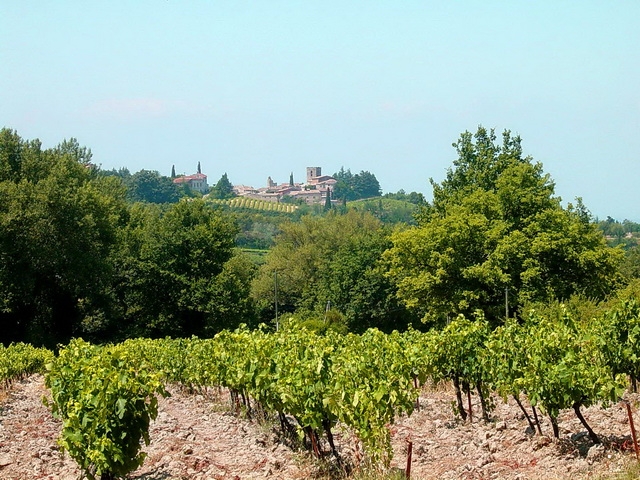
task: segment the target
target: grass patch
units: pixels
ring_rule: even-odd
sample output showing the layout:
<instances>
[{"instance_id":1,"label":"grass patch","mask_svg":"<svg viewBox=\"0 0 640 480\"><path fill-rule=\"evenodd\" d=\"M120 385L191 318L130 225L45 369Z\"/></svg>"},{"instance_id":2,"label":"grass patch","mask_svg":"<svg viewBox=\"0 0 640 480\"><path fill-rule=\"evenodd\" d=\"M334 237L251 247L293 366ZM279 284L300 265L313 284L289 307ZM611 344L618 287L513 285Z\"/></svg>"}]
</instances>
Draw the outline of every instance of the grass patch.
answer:
<instances>
[{"instance_id":1,"label":"grass patch","mask_svg":"<svg viewBox=\"0 0 640 480\"><path fill-rule=\"evenodd\" d=\"M240 248L241 252L247 255L252 262L258 266L264 264L266 260L266 256L269 250L264 249L260 249Z\"/></svg>"}]
</instances>

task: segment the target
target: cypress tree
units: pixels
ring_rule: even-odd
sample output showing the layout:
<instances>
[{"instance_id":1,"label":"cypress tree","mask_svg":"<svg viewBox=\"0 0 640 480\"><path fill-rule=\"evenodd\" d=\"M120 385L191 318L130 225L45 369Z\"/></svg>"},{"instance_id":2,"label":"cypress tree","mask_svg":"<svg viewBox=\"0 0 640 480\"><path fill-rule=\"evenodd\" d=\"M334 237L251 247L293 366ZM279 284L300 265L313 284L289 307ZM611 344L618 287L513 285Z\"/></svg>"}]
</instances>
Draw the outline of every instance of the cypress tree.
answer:
<instances>
[{"instance_id":1,"label":"cypress tree","mask_svg":"<svg viewBox=\"0 0 640 480\"><path fill-rule=\"evenodd\" d=\"M331 191L328 187L326 194L324 208L325 212L326 211L330 210L332 208L331 199Z\"/></svg>"}]
</instances>

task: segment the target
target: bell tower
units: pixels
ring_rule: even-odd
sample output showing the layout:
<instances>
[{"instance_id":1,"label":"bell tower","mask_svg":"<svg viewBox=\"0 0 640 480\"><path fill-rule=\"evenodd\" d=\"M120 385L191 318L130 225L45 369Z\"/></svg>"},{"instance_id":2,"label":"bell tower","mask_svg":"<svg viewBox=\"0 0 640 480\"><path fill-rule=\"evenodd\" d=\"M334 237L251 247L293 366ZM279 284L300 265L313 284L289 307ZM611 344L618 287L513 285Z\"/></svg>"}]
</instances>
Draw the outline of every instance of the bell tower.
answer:
<instances>
[{"instance_id":1,"label":"bell tower","mask_svg":"<svg viewBox=\"0 0 640 480\"><path fill-rule=\"evenodd\" d=\"M307 167L307 183L311 183L311 181L313 178L321 176L321 167Z\"/></svg>"}]
</instances>

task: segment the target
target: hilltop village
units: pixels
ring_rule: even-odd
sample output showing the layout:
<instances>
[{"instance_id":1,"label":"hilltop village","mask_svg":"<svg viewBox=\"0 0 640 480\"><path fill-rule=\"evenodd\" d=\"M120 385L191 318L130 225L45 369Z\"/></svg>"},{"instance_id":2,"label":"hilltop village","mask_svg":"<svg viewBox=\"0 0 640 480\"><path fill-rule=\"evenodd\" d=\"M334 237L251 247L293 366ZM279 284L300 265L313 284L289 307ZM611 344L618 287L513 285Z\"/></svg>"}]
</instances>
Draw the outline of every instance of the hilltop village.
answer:
<instances>
[{"instance_id":1,"label":"hilltop village","mask_svg":"<svg viewBox=\"0 0 640 480\"><path fill-rule=\"evenodd\" d=\"M331 192L337 181L333 176L322 175L321 167L306 167L306 179L305 183L295 182L291 173L289 182L277 184L269 175L266 187L255 188L245 185L234 185L233 190L236 195L261 200L278 203L285 197L302 200L307 204L324 204L328 194L331 199ZM204 194L208 192L207 176L201 173L198 167L198 173L186 176L180 176L173 179L174 184L186 184L193 190Z\"/></svg>"}]
</instances>

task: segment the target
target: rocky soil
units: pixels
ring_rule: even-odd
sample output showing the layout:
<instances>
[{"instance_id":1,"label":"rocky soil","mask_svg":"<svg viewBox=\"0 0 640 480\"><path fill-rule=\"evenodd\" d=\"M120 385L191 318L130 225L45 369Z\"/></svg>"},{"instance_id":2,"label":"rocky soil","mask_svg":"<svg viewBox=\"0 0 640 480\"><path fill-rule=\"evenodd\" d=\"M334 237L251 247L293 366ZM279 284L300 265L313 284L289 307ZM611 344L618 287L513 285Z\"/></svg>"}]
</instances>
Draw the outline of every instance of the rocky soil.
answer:
<instances>
[{"instance_id":1,"label":"rocky soil","mask_svg":"<svg viewBox=\"0 0 640 480\"><path fill-rule=\"evenodd\" d=\"M603 445L593 445L572 411L562 414L559 420L561 441L551 438L551 425L546 418L542 423L543 435L533 435L517 405L497 399L491 422L485 423L474 416L473 423L462 422L454 416L451 405L452 391L445 388L425 389L420 399L420 408L407 418L400 418L391 428L394 451L393 467L405 469L407 460L408 441L412 443L411 478L418 479L587 479L612 478L635 458L631 449L630 430L625 407L619 404L605 410L595 407L584 410L584 416L597 433L601 433ZM241 418L230 413L224 394L197 395L171 387L171 397L159 401L159 416L151 428L151 444L144 449L148 454L144 466L132 474L131 478L153 480L186 479L206 480L274 478L288 480L308 478L327 478L327 466L312 459L306 452L293 449L281 442L272 425ZM0 479L44 479L77 480L81 473L71 458L60 451L55 442L61 426L42 403L41 398L48 395L41 376L33 376L0 394ZM353 461L357 456L355 439L347 433L338 432L336 437L343 456ZM634 395L630 400L636 406L640 397ZM640 415L635 422L640 426Z\"/></svg>"}]
</instances>

